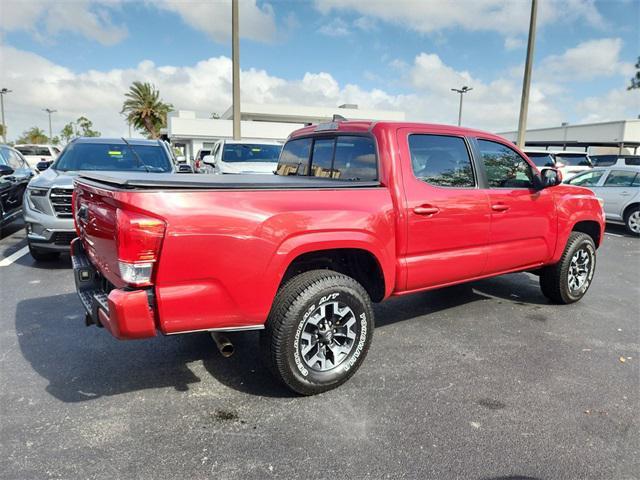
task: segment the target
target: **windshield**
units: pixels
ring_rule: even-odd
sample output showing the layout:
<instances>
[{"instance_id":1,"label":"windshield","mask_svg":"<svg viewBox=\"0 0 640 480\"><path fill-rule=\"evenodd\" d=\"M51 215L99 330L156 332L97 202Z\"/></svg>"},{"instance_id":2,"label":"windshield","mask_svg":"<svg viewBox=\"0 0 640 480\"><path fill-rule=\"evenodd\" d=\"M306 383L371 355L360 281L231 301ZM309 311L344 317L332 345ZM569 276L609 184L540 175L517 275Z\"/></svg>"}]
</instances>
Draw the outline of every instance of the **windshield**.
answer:
<instances>
[{"instance_id":1,"label":"windshield","mask_svg":"<svg viewBox=\"0 0 640 480\"><path fill-rule=\"evenodd\" d=\"M113 144L101 143L75 143L68 146L52 167L60 171L94 170L107 171L136 171L171 172L171 163L164 149L159 145L128 145L120 143ZM138 155L133 154L132 148Z\"/></svg>"},{"instance_id":2,"label":"windshield","mask_svg":"<svg viewBox=\"0 0 640 480\"><path fill-rule=\"evenodd\" d=\"M276 163L278 160L282 146L278 145L250 144L231 144L225 143L221 161L230 163L247 162L259 162Z\"/></svg>"},{"instance_id":3,"label":"windshield","mask_svg":"<svg viewBox=\"0 0 640 480\"><path fill-rule=\"evenodd\" d=\"M580 154L576 155L556 154L556 160L561 163L567 166L584 166L591 167L592 165L587 155L585 154Z\"/></svg>"},{"instance_id":4,"label":"windshield","mask_svg":"<svg viewBox=\"0 0 640 480\"><path fill-rule=\"evenodd\" d=\"M47 147L31 146L18 146L20 147L15 147L21 154L31 156L51 156L49 149Z\"/></svg>"},{"instance_id":5,"label":"windshield","mask_svg":"<svg viewBox=\"0 0 640 480\"><path fill-rule=\"evenodd\" d=\"M529 153L525 152L527 156L536 166L541 167L555 167L553 156L548 153Z\"/></svg>"}]
</instances>

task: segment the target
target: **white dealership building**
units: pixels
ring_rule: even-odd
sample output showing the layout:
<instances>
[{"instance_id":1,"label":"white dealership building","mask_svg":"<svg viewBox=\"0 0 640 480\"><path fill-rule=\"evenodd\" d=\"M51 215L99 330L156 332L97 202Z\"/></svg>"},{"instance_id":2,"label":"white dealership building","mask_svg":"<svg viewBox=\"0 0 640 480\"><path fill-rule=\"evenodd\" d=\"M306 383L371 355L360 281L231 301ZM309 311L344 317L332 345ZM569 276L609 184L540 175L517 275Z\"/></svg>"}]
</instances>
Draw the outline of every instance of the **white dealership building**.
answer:
<instances>
[{"instance_id":1,"label":"white dealership building","mask_svg":"<svg viewBox=\"0 0 640 480\"><path fill-rule=\"evenodd\" d=\"M349 119L363 120L368 119L400 121L405 120L405 113L398 111L360 109L357 105L347 104L332 108L295 105L282 105L252 104L242 102L241 107L241 133L243 138L254 139L285 140L291 132L306 125L330 121L335 113ZM167 134L173 145L182 150L188 159L192 159L200 149L210 149L217 140L225 138L232 138L233 111L230 107L219 119L212 119L205 115L199 115L195 112L181 110L173 113L168 120Z\"/></svg>"},{"instance_id":2,"label":"white dealership building","mask_svg":"<svg viewBox=\"0 0 640 480\"><path fill-rule=\"evenodd\" d=\"M622 153L629 154L640 153L640 119L628 119L616 121L579 124L564 124L554 127L534 129L527 130L525 138L528 146L541 147L547 147L551 150L583 150L588 149L589 154L613 154ZM499 132L498 134L512 141L517 140L517 131Z\"/></svg>"}]
</instances>

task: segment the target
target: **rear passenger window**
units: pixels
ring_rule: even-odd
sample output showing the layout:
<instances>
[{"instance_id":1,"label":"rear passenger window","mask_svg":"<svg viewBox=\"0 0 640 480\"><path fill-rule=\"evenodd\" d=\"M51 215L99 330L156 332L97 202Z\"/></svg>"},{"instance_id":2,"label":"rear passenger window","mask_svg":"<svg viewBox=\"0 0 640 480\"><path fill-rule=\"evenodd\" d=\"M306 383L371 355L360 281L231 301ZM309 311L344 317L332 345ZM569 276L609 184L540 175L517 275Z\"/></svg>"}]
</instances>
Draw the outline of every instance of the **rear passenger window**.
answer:
<instances>
[{"instance_id":1,"label":"rear passenger window","mask_svg":"<svg viewBox=\"0 0 640 480\"><path fill-rule=\"evenodd\" d=\"M303 138L290 141L286 143L280 155L276 173L283 176L292 175L308 175L309 157L312 142L312 138Z\"/></svg>"},{"instance_id":2,"label":"rear passenger window","mask_svg":"<svg viewBox=\"0 0 640 480\"><path fill-rule=\"evenodd\" d=\"M514 150L500 143L487 140L479 140L478 142L482 159L486 172L488 183L490 188L532 188L534 175L532 168L528 162Z\"/></svg>"},{"instance_id":3,"label":"rear passenger window","mask_svg":"<svg viewBox=\"0 0 640 480\"><path fill-rule=\"evenodd\" d=\"M604 186L611 187L628 187L632 186L634 180L637 174L633 171L617 171L613 170L615 171L611 171L605 181Z\"/></svg>"},{"instance_id":4,"label":"rear passenger window","mask_svg":"<svg viewBox=\"0 0 640 480\"><path fill-rule=\"evenodd\" d=\"M434 135L413 134L409 136L409 146L413 171L416 177L432 185L446 187L475 187L475 182L470 157L464 140L458 137Z\"/></svg>"},{"instance_id":5,"label":"rear passenger window","mask_svg":"<svg viewBox=\"0 0 640 480\"><path fill-rule=\"evenodd\" d=\"M337 178L345 180L352 180L371 181L377 179L377 166L375 146L373 139L369 137L359 136L338 136L336 140L335 152L332 170L332 178Z\"/></svg>"}]
</instances>

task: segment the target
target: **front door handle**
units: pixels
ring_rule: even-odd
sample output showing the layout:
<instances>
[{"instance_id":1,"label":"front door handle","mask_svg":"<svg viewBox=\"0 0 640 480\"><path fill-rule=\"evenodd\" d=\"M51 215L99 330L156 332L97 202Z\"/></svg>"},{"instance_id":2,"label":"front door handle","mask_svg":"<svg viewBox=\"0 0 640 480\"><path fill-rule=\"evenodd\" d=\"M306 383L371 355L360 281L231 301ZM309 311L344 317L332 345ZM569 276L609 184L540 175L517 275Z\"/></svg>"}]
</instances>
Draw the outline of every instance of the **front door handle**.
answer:
<instances>
[{"instance_id":1,"label":"front door handle","mask_svg":"<svg viewBox=\"0 0 640 480\"><path fill-rule=\"evenodd\" d=\"M493 211L500 212L504 212L508 210L509 210L510 207L507 205L500 203L499 204L495 204L491 207Z\"/></svg>"},{"instance_id":2,"label":"front door handle","mask_svg":"<svg viewBox=\"0 0 640 480\"><path fill-rule=\"evenodd\" d=\"M440 210L439 208L428 205L421 205L423 206L418 206L413 209L414 213L418 214L419 215L423 215L430 216L438 213Z\"/></svg>"}]
</instances>

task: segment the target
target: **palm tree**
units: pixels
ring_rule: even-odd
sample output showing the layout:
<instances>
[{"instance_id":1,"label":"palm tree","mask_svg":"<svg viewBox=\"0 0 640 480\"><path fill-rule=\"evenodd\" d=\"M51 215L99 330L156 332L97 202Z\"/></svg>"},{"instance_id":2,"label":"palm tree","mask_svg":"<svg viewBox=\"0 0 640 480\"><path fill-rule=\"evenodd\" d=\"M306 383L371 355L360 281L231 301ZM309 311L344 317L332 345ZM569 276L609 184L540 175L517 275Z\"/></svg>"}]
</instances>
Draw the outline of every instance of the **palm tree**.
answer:
<instances>
[{"instance_id":1,"label":"palm tree","mask_svg":"<svg viewBox=\"0 0 640 480\"><path fill-rule=\"evenodd\" d=\"M121 110L121 114L125 114L128 122L138 130L142 131L146 131L150 138L158 138L160 134L160 129L166 126L167 116L169 112L173 110L173 105L163 102L160 98L159 91L151 83L135 81L130 87L129 91L125 94L126 99Z\"/></svg>"}]
</instances>

